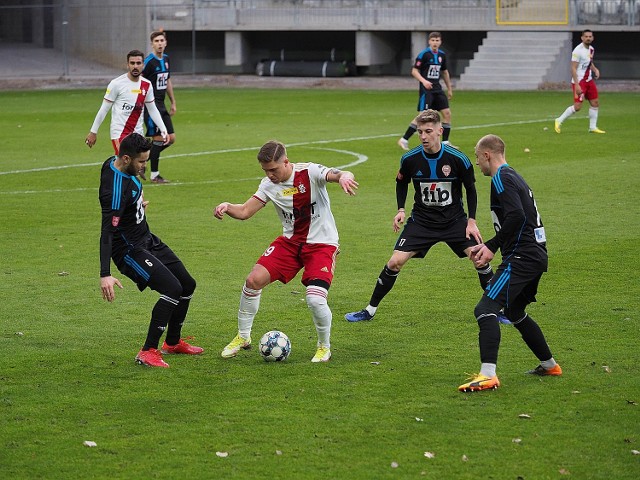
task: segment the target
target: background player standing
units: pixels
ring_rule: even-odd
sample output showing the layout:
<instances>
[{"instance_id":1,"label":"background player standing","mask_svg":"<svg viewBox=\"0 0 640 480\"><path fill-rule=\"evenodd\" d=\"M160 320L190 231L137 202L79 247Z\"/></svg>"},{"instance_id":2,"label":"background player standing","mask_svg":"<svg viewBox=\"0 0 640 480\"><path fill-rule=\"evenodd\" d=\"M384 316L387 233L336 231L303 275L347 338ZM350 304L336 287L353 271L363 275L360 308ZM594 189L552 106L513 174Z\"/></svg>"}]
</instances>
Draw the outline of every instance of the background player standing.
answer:
<instances>
[{"instance_id":1,"label":"background player standing","mask_svg":"<svg viewBox=\"0 0 640 480\"><path fill-rule=\"evenodd\" d=\"M150 36L152 51L145 59L142 75L150 81L153 87L155 98L155 104L159 111L169 136L167 144L163 142L162 132L151 117L148 109L145 109L144 118L148 137L152 137L152 147L149 160L151 165L151 182L156 183L168 183L170 182L159 175L159 159L162 151L174 143L176 138L171 118L176 112L176 102L172 82L170 75L169 56L164 52L167 45L166 33L159 31L153 31ZM165 96L169 96L170 108L168 112L165 103Z\"/></svg>"},{"instance_id":2,"label":"background player standing","mask_svg":"<svg viewBox=\"0 0 640 480\"><path fill-rule=\"evenodd\" d=\"M95 118L89 133L84 141L90 149L95 145L99 128L110 109L111 117L110 133L113 147L117 156L119 149L119 145L123 138L134 132L143 135L142 123L144 106L148 106L150 114L160 127L160 135L166 142L167 136L166 128L154 101L154 95L150 82L141 76L144 54L138 50L132 50L127 55L127 64L128 72L114 79L109 83L100 108Z\"/></svg>"},{"instance_id":3,"label":"background player standing","mask_svg":"<svg viewBox=\"0 0 640 480\"><path fill-rule=\"evenodd\" d=\"M419 99L417 107L418 112L428 109L438 110L442 116L442 143L449 144L451 113L449 106L449 99L453 97L452 87L448 70L446 53L439 48L442 43L442 36L440 32L431 32L428 37L429 47L418 54L410 74L420 83L419 90ZM412 122L403 137L398 140L398 145L405 150L409 150L409 139L417 131L416 118ZM446 96L440 83L441 77L447 88Z\"/></svg>"},{"instance_id":4,"label":"background player standing","mask_svg":"<svg viewBox=\"0 0 640 480\"><path fill-rule=\"evenodd\" d=\"M597 127L599 104L598 92L595 80L600 77L600 73L593 62L594 52L594 47L591 45L594 39L593 31L587 29L582 32L581 38L582 42L572 51L571 63L572 87L574 99L574 104L570 106L563 112L561 116L555 119L554 125L556 133L561 133L561 125L566 119L581 109L585 97L589 102L590 106L589 111L589 133L603 134L607 133Z\"/></svg>"},{"instance_id":5,"label":"background player standing","mask_svg":"<svg viewBox=\"0 0 640 480\"><path fill-rule=\"evenodd\" d=\"M368 305L365 309L345 314L346 321L355 322L372 319L382 299L391 291L402 268L412 257L424 258L430 249L439 242L445 242L459 258L468 257L472 247L483 241L475 220L477 204L474 170L470 161L464 154L448 145L443 145L440 140L442 129L439 113L432 109L422 112L417 118L417 130L422 144L402 156L396 180L396 192L398 211L393 220L394 231L398 232L405 219L405 205L409 184L413 183L415 191L411 215L397 240L391 257L379 275ZM482 288L486 286L492 275L490 264L475 265ZM462 195L463 187L467 201L468 217L463 208Z\"/></svg>"},{"instance_id":6,"label":"background player standing","mask_svg":"<svg viewBox=\"0 0 640 480\"><path fill-rule=\"evenodd\" d=\"M543 376L560 376L563 370L555 361L540 327L524 310L534 300L540 279L548 266L545 232L532 191L522 177L506 163L504 142L497 135L487 135L480 139L475 148L476 162L485 176L491 176L491 195L490 202L496 235L485 243L472 247L472 257L476 265L491 262L497 249L501 249L502 261L473 312L479 327L479 343L481 362L481 372L459 387L459 391L471 391L494 389L500 386L496 370L501 333L497 317L503 307L505 314L519 331L526 344L540 361L540 365L527 373Z\"/></svg>"},{"instance_id":7,"label":"background player standing","mask_svg":"<svg viewBox=\"0 0 640 480\"><path fill-rule=\"evenodd\" d=\"M222 219L226 213L233 218L243 220L250 218L270 201L273 202L283 227L283 234L274 240L256 263L243 285L238 314L238 334L224 349L221 354L224 358L234 357L242 349L250 349L252 325L260 303L262 289L276 280L286 284L303 268L302 284L306 286L306 301L316 328L318 339L316 353L311 361L315 363L329 361L331 357L330 340L332 313L327 303L328 291L332 282L336 256L339 250L338 235L326 187L326 183L338 183L346 194L354 195L358 185L352 173L314 163L290 163L284 144L273 139L262 146L257 157L266 176L261 182L256 193L243 204L220 203L214 210L215 218Z\"/></svg>"},{"instance_id":8,"label":"background player standing","mask_svg":"<svg viewBox=\"0 0 640 480\"><path fill-rule=\"evenodd\" d=\"M169 367L162 357L162 353L169 353L195 355L203 352L202 348L191 345L181 339L181 331L196 284L180 260L171 249L149 230L145 214L146 203L143 198L142 184L136 177L145 167L148 160L151 143L141 135L134 133L121 140L119 154L106 160L102 167L99 195L102 212L102 225L100 243L100 278L102 297L111 303L115 298L114 285L123 288L121 282L110 274L110 259L116 265L120 272L133 280L141 291L148 287L160 293L160 297L153 308L146 341L136 357L137 363L157 367ZM159 340L166 329L162 351L158 350Z\"/></svg>"}]
</instances>

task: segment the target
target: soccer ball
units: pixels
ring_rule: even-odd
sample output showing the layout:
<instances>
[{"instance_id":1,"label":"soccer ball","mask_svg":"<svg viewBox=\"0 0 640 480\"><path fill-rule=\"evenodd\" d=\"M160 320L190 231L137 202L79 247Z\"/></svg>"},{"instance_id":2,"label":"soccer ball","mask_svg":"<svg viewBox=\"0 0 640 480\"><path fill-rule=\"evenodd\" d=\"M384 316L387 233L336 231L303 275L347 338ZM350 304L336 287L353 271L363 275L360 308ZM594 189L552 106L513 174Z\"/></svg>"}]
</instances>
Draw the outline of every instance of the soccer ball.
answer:
<instances>
[{"instance_id":1,"label":"soccer ball","mask_svg":"<svg viewBox=\"0 0 640 480\"><path fill-rule=\"evenodd\" d=\"M265 361L271 362L278 361L283 361L287 359L291 352L291 344L287 335L279 331L275 330L267 332L263 335L260 341L260 352Z\"/></svg>"}]
</instances>

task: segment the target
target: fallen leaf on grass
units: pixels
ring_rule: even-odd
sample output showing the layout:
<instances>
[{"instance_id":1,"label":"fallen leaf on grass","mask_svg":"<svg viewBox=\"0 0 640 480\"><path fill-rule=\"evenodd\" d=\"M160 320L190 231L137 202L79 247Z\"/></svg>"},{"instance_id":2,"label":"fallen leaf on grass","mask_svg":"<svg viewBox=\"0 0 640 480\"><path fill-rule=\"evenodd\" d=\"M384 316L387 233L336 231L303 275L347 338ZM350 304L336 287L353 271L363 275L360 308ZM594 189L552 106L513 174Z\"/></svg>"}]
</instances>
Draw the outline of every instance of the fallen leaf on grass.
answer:
<instances>
[{"instance_id":1,"label":"fallen leaf on grass","mask_svg":"<svg viewBox=\"0 0 640 480\"><path fill-rule=\"evenodd\" d=\"M634 455L640 455L640 451L636 450L631 450L631 453Z\"/></svg>"},{"instance_id":2,"label":"fallen leaf on grass","mask_svg":"<svg viewBox=\"0 0 640 480\"><path fill-rule=\"evenodd\" d=\"M468 457L466 455L462 455L462 460L463 462L467 462L468 461Z\"/></svg>"},{"instance_id":3,"label":"fallen leaf on grass","mask_svg":"<svg viewBox=\"0 0 640 480\"><path fill-rule=\"evenodd\" d=\"M524 414L521 414L517 417L524 419L530 419L531 417L530 415L526 414L522 413Z\"/></svg>"},{"instance_id":4,"label":"fallen leaf on grass","mask_svg":"<svg viewBox=\"0 0 640 480\"><path fill-rule=\"evenodd\" d=\"M218 451L216 452L216 456L220 457L221 458L225 458L229 456L228 452L224 452Z\"/></svg>"},{"instance_id":5,"label":"fallen leaf on grass","mask_svg":"<svg viewBox=\"0 0 640 480\"><path fill-rule=\"evenodd\" d=\"M276 455L282 455L282 451L278 450L275 451Z\"/></svg>"},{"instance_id":6,"label":"fallen leaf on grass","mask_svg":"<svg viewBox=\"0 0 640 480\"><path fill-rule=\"evenodd\" d=\"M83 442L83 445L89 447L96 447L97 445L97 443L93 441L88 441L88 440Z\"/></svg>"},{"instance_id":7,"label":"fallen leaf on grass","mask_svg":"<svg viewBox=\"0 0 640 480\"><path fill-rule=\"evenodd\" d=\"M372 366L373 365L380 365L380 362L376 361L372 362L370 362Z\"/></svg>"},{"instance_id":8,"label":"fallen leaf on grass","mask_svg":"<svg viewBox=\"0 0 640 480\"><path fill-rule=\"evenodd\" d=\"M563 468L559 470L559 473L562 475L570 475L570 472L567 470Z\"/></svg>"},{"instance_id":9,"label":"fallen leaf on grass","mask_svg":"<svg viewBox=\"0 0 640 480\"><path fill-rule=\"evenodd\" d=\"M431 459L435 457L435 454L432 452L430 452L426 451L425 453L424 451L424 456Z\"/></svg>"},{"instance_id":10,"label":"fallen leaf on grass","mask_svg":"<svg viewBox=\"0 0 640 480\"><path fill-rule=\"evenodd\" d=\"M611 373L611 368L609 366L605 365L601 366L606 373Z\"/></svg>"},{"instance_id":11,"label":"fallen leaf on grass","mask_svg":"<svg viewBox=\"0 0 640 480\"><path fill-rule=\"evenodd\" d=\"M423 422L423 419L418 417L415 417L415 420L418 422Z\"/></svg>"},{"instance_id":12,"label":"fallen leaf on grass","mask_svg":"<svg viewBox=\"0 0 640 480\"><path fill-rule=\"evenodd\" d=\"M632 400L627 400L627 403L631 405L637 406L638 404L638 403Z\"/></svg>"},{"instance_id":13,"label":"fallen leaf on grass","mask_svg":"<svg viewBox=\"0 0 640 480\"><path fill-rule=\"evenodd\" d=\"M512 443L514 443L518 444L522 442L522 439L520 438L513 438L512 441Z\"/></svg>"},{"instance_id":14,"label":"fallen leaf on grass","mask_svg":"<svg viewBox=\"0 0 640 480\"><path fill-rule=\"evenodd\" d=\"M63 271L62 271L58 273L58 276L68 276L69 274L69 272Z\"/></svg>"},{"instance_id":15,"label":"fallen leaf on grass","mask_svg":"<svg viewBox=\"0 0 640 480\"><path fill-rule=\"evenodd\" d=\"M397 462L392 462L391 464L391 468L398 468L398 466L399 466Z\"/></svg>"}]
</instances>

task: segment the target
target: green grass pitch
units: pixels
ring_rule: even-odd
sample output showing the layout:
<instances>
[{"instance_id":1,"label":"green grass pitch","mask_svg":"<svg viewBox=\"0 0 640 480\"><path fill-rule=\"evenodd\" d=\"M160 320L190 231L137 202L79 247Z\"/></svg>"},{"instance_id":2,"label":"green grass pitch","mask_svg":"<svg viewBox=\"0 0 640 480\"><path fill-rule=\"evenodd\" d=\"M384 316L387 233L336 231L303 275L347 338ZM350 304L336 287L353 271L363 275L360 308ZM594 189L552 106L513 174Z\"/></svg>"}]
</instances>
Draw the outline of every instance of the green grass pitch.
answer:
<instances>
[{"instance_id":1,"label":"green grass pitch","mask_svg":"<svg viewBox=\"0 0 640 480\"><path fill-rule=\"evenodd\" d=\"M342 315L366 305L377 276L390 255L396 236L390 228L395 211L395 177L401 153L395 142L415 113L415 91L268 90L178 88L177 143L162 155L161 174L174 182L166 186L144 183L150 228L176 251L199 283L184 332L207 350L200 358L169 357L170 370L150 369L135 365L133 360L144 339L155 292L140 293L126 277L114 272L125 284L112 305L102 301L99 290L99 166L111 153L107 118L91 151L83 143L101 100L102 90L0 92L0 278L0 468L5 478L213 478L246 479L273 477L293 479L637 479L640 474L640 380L640 280L638 268L640 157L637 94L602 92L599 125L607 135L588 135L586 108L564 124L561 136L553 132L553 121L572 101L569 92L455 92L451 140L474 161L473 147L482 134L497 133L507 142L507 159L533 187L547 233L551 264L529 313L540 323L565 374L558 378L533 378L522 373L538 364L513 327L503 327L498 372L503 386L496 391L462 394L455 389L479 364L474 307L481 294L472 266L439 244L424 260L409 261L372 322L349 325ZM311 364L316 336L299 280L266 287L254 326L254 342L267 330L280 329L289 335L294 349L287 363L266 364L255 348L227 361L218 355L235 333L240 288L252 265L281 228L271 205L247 222L213 219L212 208L222 201L242 202L255 192L262 173L255 157L258 148L273 137L286 143L291 161L311 161L351 169L361 185L356 197L347 197L336 184L328 186L342 244L329 301L334 314L331 363ZM485 238L492 236L488 199L490 181L476 169L479 198L478 221Z\"/></svg>"}]
</instances>

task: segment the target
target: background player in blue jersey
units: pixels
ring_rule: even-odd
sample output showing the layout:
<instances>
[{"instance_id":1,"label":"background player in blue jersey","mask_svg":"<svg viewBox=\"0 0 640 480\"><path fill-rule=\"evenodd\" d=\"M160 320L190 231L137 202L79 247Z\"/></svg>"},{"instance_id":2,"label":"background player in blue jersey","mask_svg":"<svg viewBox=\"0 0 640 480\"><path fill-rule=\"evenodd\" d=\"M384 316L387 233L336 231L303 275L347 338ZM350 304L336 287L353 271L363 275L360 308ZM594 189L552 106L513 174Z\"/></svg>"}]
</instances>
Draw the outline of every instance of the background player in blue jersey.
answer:
<instances>
[{"instance_id":1,"label":"background player in blue jersey","mask_svg":"<svg viewBox=\"0 0 640 480\"><path fill-rule=\"evenodd\" d=\"M448 70L446 53L440 49L442 42L442 36L440 32L431 32L428 38L429 47L418 54L410 74L420 83L419 90L419 99L417 107L418 112L428 109L438 110L442 116L442 144L449 144L449 138L451 127L451 112L449 106L449 100L453 95L452 87ZM409 150L409 139L417 131L416 118L411 123L403 137L398 140L398 145L405 150ZM440 83L441 78L443 80L447 89L446 95Z\"/></svg>"},{"instance_id":2,"label":"background player in blue jersey","mask_svg":"<svg viewBox=\"0 0 640 480\"><path fill-rule=\"evenodd\" d=\"M563 370L555 361L540 327L524 310L534 300L542 274L547 271L548 263L545 232L532 191L522 177L506 163L504 141L496 135L487 135L480 139L475 148L476 162L485 176L491 176L491 209L496 235L485 243L472 247L472 257L477 266L492 260L497 250L501 249L502 261L474 311L479 327L479 343L481 362L481 372L459 387L459 391L470 391L494 389L501 385L495 372L501 335L497 317L501 309L519 331L526 344L540 361L540 365L527 373L543 376L560 376Z\"/></svg>"},{"instance_id":3,"label":"background player in blue jersey","mask_svg":"<svg viewBox=\"0 0 640 480\"><path fill-rule=\"evenodd\" d=\"M175 142L176 137L171 117L176 113L177 108L170 72L169 56L165 52L167 44L166 34L161 31L155 31L150 34L152 52L144 59L143 77L150 81L153 87L155 98L155 103L162 117L168 133L168 144L163 144L160 132L145 108L144 119L148 137L152 137L153 143L149 159L151 166L151 182L156 183L170 183L159 174L159 161L161 152ZM169 96L170 108L168 112L165 103L165 96Z\"/></svg>"},{"instance_id":4,"label":"background player in blue jersey","mask_svg":"<svg viewBox=\"0 0 640 480\"><path fill-rule=\"evenodd\" d=\"M417 129L422 145L413 149L402 156L396 180L396 191L398 211L393 220L394 231L398 232L405 219L405 205L409 184L413 184L415 191L412 212L395 245L393 253L378 278L368 306L362 310L345 314L345 318L352 322L372 319L381 301L392 288L401 269L407 261L414 257L423 259L432 246L444 241L459 258L470 255L471 247L483 242L475 219L477 204L474 170L470 161L464 154L450 146L441 144L442 127L439 113L434 110L426 110L417 117ZM481 285L484 289L492 275L490 264L476 265ZM467 203L468 217L463 207L463 187Z\"/></svg>"},{"instance_id":5,"label":"background player in blue jersey","mask_svg":"<svg viewBox=\"0 0 640 480\"><path fill-rule=\"evenodd\" d=\"M157 367L169 367L162 357L162 353L169 353L194 355L202 353L203 349L189 344L181 339L181 331L196 284L176 254L156 236L150 232L145 213L146 203L143 198L142 184L136 177L145 168L152 144L143 136L133 133L121 140L118 156L108 158L102 166L99 196L102 212L102 223L100 243L100 277L102 297L111 303L115 298L114 286L123 287L120 281L111 275L110 266L111 258L121 273L135 282L141 292L147 287L160 293L160 297L153 308L146 341L136 358L137 363ZM158 348L160 339L166 329L166 337L161 352Z\"/></svg>"}]
</instances>

